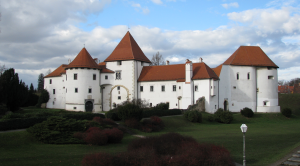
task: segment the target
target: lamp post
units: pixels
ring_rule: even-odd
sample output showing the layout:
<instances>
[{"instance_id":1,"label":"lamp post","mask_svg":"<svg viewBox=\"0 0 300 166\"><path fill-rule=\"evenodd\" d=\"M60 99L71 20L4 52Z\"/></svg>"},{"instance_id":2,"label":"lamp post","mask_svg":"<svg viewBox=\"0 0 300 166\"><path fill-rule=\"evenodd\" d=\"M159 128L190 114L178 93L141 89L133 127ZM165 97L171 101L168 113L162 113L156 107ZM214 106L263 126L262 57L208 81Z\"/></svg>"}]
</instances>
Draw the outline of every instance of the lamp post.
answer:
<instances>
[{"instance_id":1,"label":"lamp post","mask_svg":"<svg viewBox=\"0 0 300 166\"><path fill-rule=\"evenodd\" d=\"M241 130L243 133L243 166L246 166L246 162L245 151L245 133L247 132L247 128L246 124L242 124L240 128L241 128Z\"/></svg>"}]
</instances>

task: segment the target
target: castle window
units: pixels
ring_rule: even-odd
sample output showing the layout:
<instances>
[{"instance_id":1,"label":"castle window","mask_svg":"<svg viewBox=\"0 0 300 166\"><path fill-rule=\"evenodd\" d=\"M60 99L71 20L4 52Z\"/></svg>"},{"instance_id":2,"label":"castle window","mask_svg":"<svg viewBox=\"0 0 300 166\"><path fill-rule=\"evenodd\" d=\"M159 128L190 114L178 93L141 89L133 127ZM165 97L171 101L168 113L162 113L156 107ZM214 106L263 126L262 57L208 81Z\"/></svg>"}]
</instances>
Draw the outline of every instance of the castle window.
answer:
<instances>
[{"instance_id":1,"label":"castle window","mask_svg":"<svg viewBox=\"0 0 300 166\"><path fill-rule=\"evenodd\" d=\"M141 62L141 66L144 66L144 62Z\"/></svg>"},{"instance_id":2,"label":"castle window","mask_svg":"<svg viewBox=\"0 0 300 166\"><path fill-rule=\"evenodd\" d=\"M122 65L122 61L117 61L117 65Z\"/></svg>"},{"instance_id":3,"label":"castle window","mask_svg":"<svg viewBox=\"0 0 300 166\"><path fill-rule=\"evenodd\" d=\"M215 110L217 107L217 105L215 105Z\"/></svg>"},{"instance_id":4,"label":"castle window","mask_svg":"<svg viewBox=\"0 0 300 166\"><path fill-rule=\"evenodd\" d=\"M66 89L66 94L67 92L67 87Z\"/></svg>"},{"instance_id":5,"label":"castle window","mask_svg":"<svg viewBox=\"0 0 300 166\"><path fill-rule=\"evenodd\" d=\"M121 100L121 96L118 96L118 100Z\"/></svg>"},{"instance_id":6,"label":"castle window","mask_svg":"<svg viewBox=\"0 0 300 166\"><path fill-rule=\"evenodd\" d=\"M143 92L143 86L140 86L140 92Z\"/></svg>"},{"instance_id":7,"label":"castle window","mask_svg":"<svg viewBox=\"0 0 300 166\"><path fill-rule=\"evenodd\" d=\"M119 80L121 79L121 71L116 71L116 79Z\"/></svg>"},{"instance_id":8,"label":"castle window","mask_svg":"<svg viewBox=\"0 0 300 166\"><path fill-rule=\"evenodd\" d=\"M55 89L53 89L53 94L55 94Z\"/></svg>"},{"instance_id":9,"label":"castle window","mask_svg":"<svg viewBox=\"0 0 300 166\"><path fill-rule=\"evenodd\" d=\"M119 87L118 85L117 90L120 90L120 86Z\"/></svg>"},{"instance_id":10,"label":"castle window","mask_svg":"<svg viewBox=\"0 0 300 166\"><path fill-rule=\"evenodd\" d=\"M268 101L263 101L263 105L265 106L268 106Z\"/></svg>"},{"instance_id":11,"label":"castle window","mask_svg":"<svg viewBox=\"0 0 300 166\"><path fill-rule=\"evenodd\" d=\"M75 93L78 93L78 88L75 88Z\"/></svg>"},{"instance_id":12,"label":"castle window","mask_svg":"<svg viewBox=\"0 0 300 166\"><path fill-rule=\"evenodd\" d=\"M268 76L268 79L274 79L274 76Z\"/></svg>"},{"instance_id":13,"label":"castle window","mask_svg":"<svg viewBox=\"0 0 300 166\"><path fill-rule=\"evenodd\" d=\"M236 89L236 86L233 86L233 89Z\"/></svg>"},{"instance_id":14,"label":"castle window","mask_svg":"<svg viewBox=\"0 0 300 166\"><path fill-rule=\"evenodd\" d=\"M93 80L96 80L96 74L93 74Z\"/></svg>"},{"instance_id":15,"label":"castle window","mask_svg":"<svg viewBox=\"0 0 300 166\"><path fill-rule=\"evenodd\" d=\"M250 80L250 73L248 71L247 75L247 79Z\"/></svg>"},{"instance_id":16,"label":"castle window","mask_svg":"<svg viewBox=\"0 0 300 166\"><path fill-rule=\"evenodd\" d=\"M195 89L195 91L198 91L198 86L196 84Z\"/></svg>"},{"instance_id":17,"label":"castle window","mask_svg":"<svg viewBox=\"0 0 300 166\"><path fill-rule=\"evenodd\" d=\"M52 84L52 79L50 79L49 82L49 84Z\"/></svg>"},{"instance_id":18,"label":"castle window","mask_svg":"<svg viewBox=\"0 0 300 166\"><path fill-rule=\"evenodd\" d=\"M77 109L77 107L73 107L73 109Z\"/></svg>"},{"instance_id":19,"label":"castle window","mask_svg":"<svg viewBox=\"0 0 300 166\"><path fill-rule=\"evenodd\" d=\"M162 85L161 87L161 91L164 92L165 90L165 85Z\"/></svg>"},{"instance_id":20,"label":"castle window","mask_svg":"<svg viewBox=\"0 0 300 166\"><path fill-rule=\"evenodd\" d=\"M67 74L66 76L66 82L67 80Z\"/></svg>"},{"instance_id":21,"label":"castle window","mask_svg":"<svg viewBox=\"0 0 300 166\"><path fill-rule=\"evenodd\" d=\"M77 80L77 73L75 73L74 76L74 80Z\"/></svg>"},{"instance_id":22,"label":"castle window","mask_svg":"<svg viewBox=\"0 0 300 166\"><path fill-rule=\"evenodd\" d=\"M150 103L150 107L152 107L152 103Z\"/></svg>"},{"instance_id":23,"label":"castle window","mask_svg":"<svg viewBox=\"0 0 300 166\"><path fill-rule=\"evenodd\" d=\"M109 79L108 78L108 75L105 75L105 80Z\"/></svg>"},{"instance_id":24,"label":"castle window","mask_svg":"<svg viewBox=\"0 0 300 166\"><path fill-rule=\"evenodd\" d=\"M239 80L239 73L237 73L236 78L237 76L237 80Z\"/></svg>"},{"instance_id":25,"label":"castle window","mask_svg":"<svg viewBox=\"0 0 300 166\"><path fill-rule=\"evenodd\" d=\"M173 85L173 91L176 91L176 85Z\"/></svg>"},{"instance_id":26,"label":"castle window","mask_svg":"<svg viewBox=\"0 0 300 166\"><path fill-rule=\"evenodd\" d=\"M154 87L152 86L150 86L150 92L153 92L154 91Z\"/></svg>"},{"instance_id":27,"label":"castle window","mask_svg":"<svg viewBox=\"0 0 300 166\"><path fill-rule=\"evenodd\" d=\"M92 88L89 88L88 91L88 93L92 93Z\"/></svg>"},{"instance_id":28,"label":"castle window","mask_svg":"<svg viewBox=\"0 0 300 166\"><path fill-rule=\"evenodd\" d=\"M179 89L181 89L181 86L179 86Z\"/></svg>"}]
</instances>

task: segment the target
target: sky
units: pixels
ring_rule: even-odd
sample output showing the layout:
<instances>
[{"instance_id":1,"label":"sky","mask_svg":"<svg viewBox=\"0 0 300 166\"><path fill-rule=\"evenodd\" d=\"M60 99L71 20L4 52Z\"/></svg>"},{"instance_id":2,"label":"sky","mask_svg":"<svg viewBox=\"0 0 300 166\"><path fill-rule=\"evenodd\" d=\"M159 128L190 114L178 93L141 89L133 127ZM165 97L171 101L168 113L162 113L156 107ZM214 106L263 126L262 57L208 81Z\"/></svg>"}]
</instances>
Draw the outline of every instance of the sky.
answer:
<instances>
[{"instance_id":1,"label":"sky","mask_svg":"<svg viewBox=\"0 0 300 166\"><path fill-rule=\"evenodd\" d=\"M5 65L6 68L14 68L20 78L28 85L32 84L37 88L38 75L41 73L46 74L49 69L53 71L62 64L68 64L68 59L73 60L84 46L93 58L97 58L103 61L108 57L128 30L149 59L158 51L170 64L183 63L188 59L198 63L200 56L206 64L213 68L221 64L240 46L260 46L265 53L279 66L278 72L279 80L288 80L299 77L300 69L300 1L296 0L163 0L8 0L0 0L0 11L1 15L0 28L0 66Z\"/></svg>"}]
</instances>

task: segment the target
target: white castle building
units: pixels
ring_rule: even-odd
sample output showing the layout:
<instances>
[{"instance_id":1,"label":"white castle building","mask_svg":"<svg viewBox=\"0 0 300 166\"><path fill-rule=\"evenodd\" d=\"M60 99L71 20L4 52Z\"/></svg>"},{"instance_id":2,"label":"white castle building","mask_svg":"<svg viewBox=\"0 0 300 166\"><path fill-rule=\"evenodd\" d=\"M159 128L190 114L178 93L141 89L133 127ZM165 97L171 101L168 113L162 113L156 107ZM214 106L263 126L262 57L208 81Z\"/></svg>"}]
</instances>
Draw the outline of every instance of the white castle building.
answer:
<instances>
[{"instance_id":1,"label":"white castle building","mask_svg":"<svg viewBox=\"0 0 300 166\"><path fill-rule=\"evenodd\" d=\"M97 58L93 59L85 48L82 49L73 61L62 65L44 78L44 88L50 93L50 98L47 104L47 108L55 108L64 109L72 111L82 111L93 112L108 111L113 108L118 104L127 100L138 99L147 100L152 107L161 102L168 102L170 109L176 108L185 109L190 105L194 104L201 97L205 97L205 110L210 113L214 113L219 107L234 112L238 112L245 107L251 108L255 112L279 112L280 108L278 105L278 92L277 88L278 82L277 70L278 66L257 46L241 46L222 64L215 68L211 68L203 62L201 58L197 64L187 60L185 64L178 64L170 65L167 60L166 65L156 66L150 66L151 62L145 55L132 36L128 31L114 50L104 61L99 63Z\"/></svg>"}]
</instances>

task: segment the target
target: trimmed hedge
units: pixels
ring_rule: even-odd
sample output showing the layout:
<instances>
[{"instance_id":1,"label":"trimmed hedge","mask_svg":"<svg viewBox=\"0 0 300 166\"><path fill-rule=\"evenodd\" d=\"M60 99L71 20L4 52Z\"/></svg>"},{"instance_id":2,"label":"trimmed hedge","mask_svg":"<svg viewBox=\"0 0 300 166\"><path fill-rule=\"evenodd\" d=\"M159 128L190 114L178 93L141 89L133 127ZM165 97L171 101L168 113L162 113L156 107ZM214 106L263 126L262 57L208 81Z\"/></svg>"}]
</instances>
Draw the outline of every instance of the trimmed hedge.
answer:
<instances>
[{"instance_id":1,"label":"trimmed hedge","mask_svg":"<svg viewBox=\"0 0 300 166\"><path fill-rule=\"evenodd\" d=\"M158 109L155 107L154 107L150 109L145 109L143 112L143 118L148 118L152 116L164 116L177 115L181 115L182 113L183 112L179 109L175 109L163 110Z\"/></svg>"},{"instance_id":2,"label":"trimmed hedge","mask_svg":"<svg viewBox=\"0 0 300 166\"><path fill-rule=\"evenodd\" d=\"M283 114L284 116L289 118L289 116L290 118L292 114L292 110L289 108L285 108L281 109L282 116Z\"/></svg>"},{"instance_id":3,"label":"trimmed hedge","mask_svg":"<svg viewBox=\"0 0 300 166\"><path fill-rule=\"evenodd\" d=\"M246 107L244 108L240 111L243 116L250 118L254 116L254 112L252 111L253 110L247 107Z\"/></svg>"},{"instance_id":4,"label":"trimmed hedge","mask_svg":"<svg viewBox=\"0 0 300 166\"><path fill-rule=\"evenodd\" d=\"M19 118L13 119L1 120L0 123L0 131L11 130L20 129L24 129L32 126L38 123L40 123L46 120L48 118L42 117L32 117L30 118Z\"/></svg>"}]
</instances>

